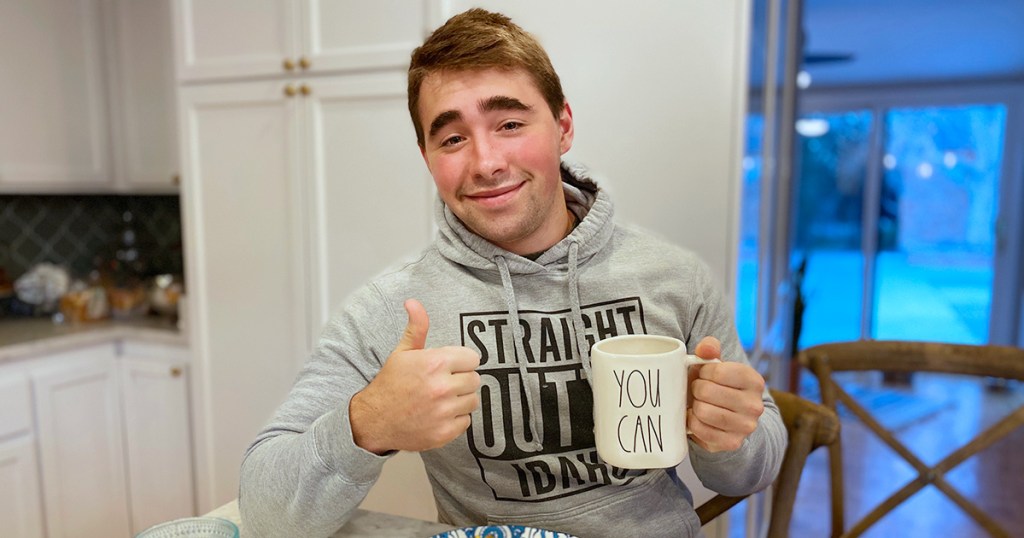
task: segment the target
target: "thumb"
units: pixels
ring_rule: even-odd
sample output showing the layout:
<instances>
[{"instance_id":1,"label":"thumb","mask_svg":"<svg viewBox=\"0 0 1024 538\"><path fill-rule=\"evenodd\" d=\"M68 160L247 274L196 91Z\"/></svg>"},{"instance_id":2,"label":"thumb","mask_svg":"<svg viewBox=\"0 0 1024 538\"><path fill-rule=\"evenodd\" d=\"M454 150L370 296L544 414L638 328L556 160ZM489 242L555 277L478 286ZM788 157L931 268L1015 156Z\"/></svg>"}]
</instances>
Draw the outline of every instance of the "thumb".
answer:
<instances>
[{"instance_id":1,"label":"thumb","mask_svg":"<svg viewBox=\"0 0 1024 538\"><path fill-rule=\"evenodd\" d=\"M408 315L408 322L401 338L394 351L422 350L424 348L429 326L429 318L425 309L421 303L415 299L409 299L403 303Z\"/></svg>"},{"instance_id":2,"label":"thumb","mask_svg":"<svg viewBox=\"0 0 1024 538\"><path fill-rule=\"evenodd\" d=\"M710 336L706 336L698 343L694 354L703 359L715 359L720 358L721 352L721 346L720 342L717 338Z\"/></svg>"}]
</instances>

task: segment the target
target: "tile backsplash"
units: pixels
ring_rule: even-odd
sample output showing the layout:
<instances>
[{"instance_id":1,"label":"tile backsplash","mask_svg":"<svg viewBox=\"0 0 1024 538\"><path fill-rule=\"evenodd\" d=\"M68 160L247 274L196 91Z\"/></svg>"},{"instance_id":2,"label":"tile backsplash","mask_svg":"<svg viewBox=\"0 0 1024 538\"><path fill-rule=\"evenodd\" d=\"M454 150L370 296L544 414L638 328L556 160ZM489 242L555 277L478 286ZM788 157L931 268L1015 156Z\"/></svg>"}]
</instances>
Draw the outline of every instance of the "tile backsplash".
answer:
<instances>
[{"instance_id":1,"label":"tile backsplash","mask_svg":"<svg viewBox=\"0 0 1024 538\"><path fill-rule=\"evenodd\" d=\"M66 196L0 195L0 267L14 280L40 262L50 262L68 267L73 277L85 277L100 261L113 255L127 231L132 234L141 259L145 261L147 274L171 273L183 274L180 207L178 196L123 196L115 195L85 196Z\"/></svg>"}]
</instances>

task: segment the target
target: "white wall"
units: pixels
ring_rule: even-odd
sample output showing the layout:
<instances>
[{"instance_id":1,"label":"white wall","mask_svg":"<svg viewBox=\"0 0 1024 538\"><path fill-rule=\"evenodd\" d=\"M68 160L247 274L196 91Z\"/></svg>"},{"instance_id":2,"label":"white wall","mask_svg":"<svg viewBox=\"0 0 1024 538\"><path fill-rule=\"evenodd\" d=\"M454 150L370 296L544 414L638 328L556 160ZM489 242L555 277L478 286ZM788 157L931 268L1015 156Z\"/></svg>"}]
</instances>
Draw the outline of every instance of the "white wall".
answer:
<instances>
[{"instance_id":1,"label":"white wall","mask_svg":"<svg viewBox=\"0 0 1024 538\"><path fill-rule=\"evenodd\" d=\"M613 196L619 217L649 228L702 255L711 266L723 288L732 296L737 237L743 119L745 106L749 5L747 0L675 0L624 2L617 0L594 0L583 2L520 0L515 2L451 0L451 14L476 6L503 12L541 40L561 78L577 126L574 146L566 158L587 165Z\"/></svg>"}]
</instances>

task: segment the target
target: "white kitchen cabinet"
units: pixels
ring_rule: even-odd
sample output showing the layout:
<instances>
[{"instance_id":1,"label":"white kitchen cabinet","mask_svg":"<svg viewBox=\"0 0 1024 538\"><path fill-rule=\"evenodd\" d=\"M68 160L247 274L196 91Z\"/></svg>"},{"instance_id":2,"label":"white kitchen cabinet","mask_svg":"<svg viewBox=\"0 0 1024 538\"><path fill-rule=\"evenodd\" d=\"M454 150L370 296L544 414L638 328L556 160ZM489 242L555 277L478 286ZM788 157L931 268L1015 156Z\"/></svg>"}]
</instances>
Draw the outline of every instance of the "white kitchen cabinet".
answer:
<instances>
[{"instance_id":1,"label":"white kitchen cabinet","mask_svg":"<svg viewBox=\"0 0 1024 538\"><path fill-rule=\"evenodd\" d=\"M158 523L195 514L193 483L191 428L189 416L187 360L182 351L169 348L126 344L118 360L121 385L121 401L124 419L124 432L126 440L126 460L131 516L131 529L134 534Z\"/></svg>"},{"instance_id":2,"label":"white kitchen cabinet","mask_svg":"<svg viewBox=\"0 0 1024 538\"><path fill-rule=\"evenodd\" d=\"M172 25L170 0L105 0L106 42L110 79L110 93L115 181L117 190L136 193L174 193L178 191L179 170Z\"/></svg>"},{"instance_id":3,"label":"white kitchen cabinet","mask_svg":"<svg viewBox=\"0 0 1024 538\"><path fill-rule=\"evenodd\" d=\"M244 451L286 395L331 310L356 287L397 259L418 252L430 239L432 185L417 151L404 95L405 78L403 73L386 72L334 77L185 86L181 90L183 169L183 205L187 223L187 267L196 346L193 374L204 381L197 393L197 444L207 451L197 456L198 477L209 482L197 493L200 511L223 504L236 496L238 471Z\"/></svg>"},{"instance_id":4,"label":"white kitchen cabinet","mask_svg":"<svg viewBox=\"0 0 1024 538\"><path fill-rule=\"evenodd\" d=\"M99 0L0 1L0 90L0 186L0 193L108 190L112 184L105 70L103 59L102 22Z\"/></svg>"},{"instance_id":5,"label":"white kitchen cabinet","mask_svg":"<svg viewBox=\"0 0 1024 538\"><path fill-rule=\"evenodd\" d=\"M114 345L103 345L62 353L31 372L37 418L47 536L51 538L74 537L78 538L128 536L130 528L124 464L124 447Z\"/></svg>"},{"instance_id":6,"label":"white kitchen cabinet","mask_svg":"<svg viewBox=\"0 0 1024 538\"><path fill-rule=\"evenodd\" d=\"M31 393L27 376L23 372L1 369L0 374L0 520L3 524L3 536L13 538L37 538L42 536L43 515L40 497L40 481L37 463L35 439L33 427Z\"/></svg>"},{"instance_id":7,"label":"white kitchen cabinet","mask_svg":"<svg viewBox=\"0 0 1024 538\"><path fill-rule=\"evenodd\" d=\"M38 538L43 536L42 526L43 516L40 504L40 494L37 461L35 451L34 435L24 435L5 441L0 441L0 519L3 523L4 536L11 538Z\"/></svg>"},{"instance_id":8,"label":"white kitchen cabinet","mask_svg":"<svg viewBox=\"0 0 1024 538\"><path fill-rule=\"evenodd\" d=\"M180 81L192 81L252 77L272 77L407 66L410 52L423 39L429 14L435 11L438 0L381 0L374 2L351 0L175 0L177 66Z\"/></svg>"},{"instance_id":9,"label":"white kitchen cabinet","mask_svg":"<svg viewBox=\"0 0 1024 538\"><path fill-rule=\"evenodd\" d=\"M183 168L182 188L188 285L194 347L193 373L199 381L195 395L197 459L197 500L201 513L237 497L240 460L249 444L283 398L294 379L299 358L304 355L308 306L303 229L303 184L298 141L298 100L284 95L285 84L276 81L190 87L181 89Z\"/></svg>"},{"instance_id":10,"label":"white kitchen cabinet","mask_svg":"<svg viewBox=\"0 0 1024 538\"><path fill-rule=\"evenodd\" d=\"M430 241L433 229L433 182L417 148L407 106L405 72L389 72L375 75L314 79L308 82L309 95L300 100L306 112L303 119L305 135L304 142L308 174L308 223L312 311L309 327L311 344L315 341L330 315L347 296L390 264L418 254Z\"/></svg>"}]
</instances>

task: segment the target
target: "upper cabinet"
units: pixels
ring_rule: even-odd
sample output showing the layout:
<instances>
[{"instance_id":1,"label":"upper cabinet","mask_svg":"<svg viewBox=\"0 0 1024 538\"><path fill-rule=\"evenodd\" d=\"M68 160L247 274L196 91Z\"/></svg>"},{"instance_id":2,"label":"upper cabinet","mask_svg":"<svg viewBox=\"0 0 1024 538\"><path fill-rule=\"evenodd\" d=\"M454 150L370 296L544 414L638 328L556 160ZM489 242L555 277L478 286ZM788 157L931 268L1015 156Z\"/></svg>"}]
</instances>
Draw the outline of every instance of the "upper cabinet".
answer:
<instances>
[{"instance_id":1,"label":"upper cabinet","mask_svg":"<svg viewBox=\"0 0 1024 538\"><path fill-rule=\"evenodd\" d=\"M175 0L178 77L182 82L252 77L272 77L367 69L398 68L407 67L411 51L421 42L438 1L410 2L406 0L381 0L373 2L345 0Z\"/></svg>"},{"instance_id":2,"label":"upper cabinet","mask_svg":"<svg viewBox=\"0 0 1024 538\"><path fill-rule=\"evenodd\" d=\"M0 193L177 192L177 161L174 68L170 0L7 0L0 3L0 119Z\"/></svg>"},{"instance_id":3,"label":"upper cabinet","mask_svg":"<svg viewBox=\"0 0 1024 538\"><path fill-rule=\"evenodd\" d=\"M177 191L180 176L178 158L177 125L171 9L170 0L105 0L107 47L111 78L110 91L114 158L116 183L119 190L142 193L172 193Z\"/></svg>"},{"instance_id":4,"label":"upper cabinet","mask_svg":"<svg viewBox=\"0 0 1024 538\"><path fill-rule=\"evenodd\" d=\"M100 0L19 0L0 2L0 154L0 192L26 192L55 189L110 189L112 183L105 73L104 68Z\"/></svg>"}]
</instances>

